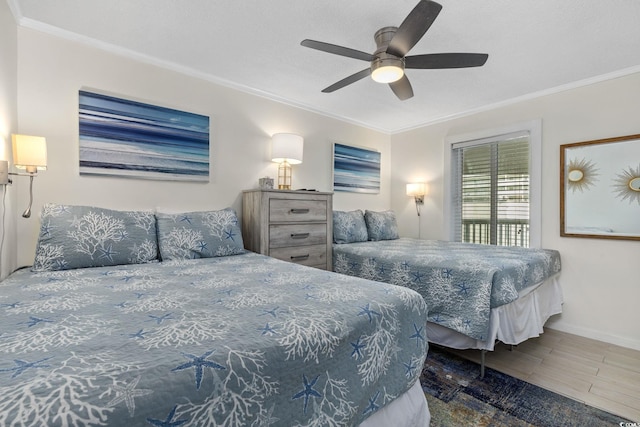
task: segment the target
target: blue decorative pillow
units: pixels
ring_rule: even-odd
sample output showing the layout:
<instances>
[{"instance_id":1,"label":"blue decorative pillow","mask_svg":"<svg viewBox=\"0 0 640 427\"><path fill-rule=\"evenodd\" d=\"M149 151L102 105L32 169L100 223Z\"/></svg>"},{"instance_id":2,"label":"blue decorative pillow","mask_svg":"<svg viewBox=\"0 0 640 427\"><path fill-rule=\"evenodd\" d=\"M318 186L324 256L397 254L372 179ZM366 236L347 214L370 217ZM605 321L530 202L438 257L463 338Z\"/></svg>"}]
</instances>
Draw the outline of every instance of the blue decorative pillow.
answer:
<instances>
[{"instance_id":1,"label":"blue decorative pillow","mask_svg":"<svg viewBox=\"0 0 640 427\"><path fill-rule=\"evenodd\" d=\"M158 241L161 258L164 261L168 260L183 259L206 258L241 254L245 252L241 232L235 211L229 207L222 210L173 214L157 213Z\"/></svg>"},{"instance_id":2,"label":"blue decorative pillow","mask_svg":"<svg viewBox=\"0 0 640 427\"><path fill-rule=\"evenodd\" d=\"M45 271L144 263L156 261L158 256L155 215L150 211L118 211L87 206L76 206L52 204L45 204L41 214L41 227L32 271Z\"/></svg>"},{"instance_id":3,"label":"blue decorative pillow","mask_svg":"<svg viewBox=\"0 0 640 427\"><path fill-rule=\"evenodd\" d=\"M378 212L366 210L364 215L368 233L369 240L373 241L398 239L399 237L396 217L394 212L390 210L381 212Z\"/></svg>"},{"instance_id":4,"label":"blue decorative pillow","mask_svg":"<svg viewBox=\"0 0 640 427\"><path fill-rule=\"evenodd\" d=\"M363 212L361 210L349 211L351 212L341 211L333 211L333 241L338 244L358 242L363 242L368 240L368 236L367 229Z\"/></svg>"}]
</instances>

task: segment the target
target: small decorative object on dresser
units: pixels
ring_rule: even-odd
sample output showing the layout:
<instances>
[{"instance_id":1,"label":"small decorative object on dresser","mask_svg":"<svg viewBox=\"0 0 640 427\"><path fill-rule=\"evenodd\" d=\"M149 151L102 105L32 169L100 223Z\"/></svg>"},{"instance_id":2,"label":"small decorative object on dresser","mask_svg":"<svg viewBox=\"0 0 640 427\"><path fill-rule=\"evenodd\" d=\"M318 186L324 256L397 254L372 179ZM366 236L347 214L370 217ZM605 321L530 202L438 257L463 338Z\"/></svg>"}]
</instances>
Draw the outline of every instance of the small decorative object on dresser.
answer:
<instances>
[{"instance_id":1,"label":"small decorative object on dresser","mask_svg":"<svg viewBox=\"0 0 640 427\"><path fill-rule=\"evenodd\" d=\"M245 248L251 251L287 261L332 271L332 193L324 192L261 190L245 190L243 194L242 221L242 231Z\"/></svg>"},{"instance_id":2,"label":"small decorative object on dresser","mask_svg":"<svg viewBox=\"0 0 640 427\"><path fill-rule=\"evenodd\" d=\"M274 179L269 177L259 178L259 188L263 190L269 190L273 189L274 185Z\"/></svg>"}]
</instances>

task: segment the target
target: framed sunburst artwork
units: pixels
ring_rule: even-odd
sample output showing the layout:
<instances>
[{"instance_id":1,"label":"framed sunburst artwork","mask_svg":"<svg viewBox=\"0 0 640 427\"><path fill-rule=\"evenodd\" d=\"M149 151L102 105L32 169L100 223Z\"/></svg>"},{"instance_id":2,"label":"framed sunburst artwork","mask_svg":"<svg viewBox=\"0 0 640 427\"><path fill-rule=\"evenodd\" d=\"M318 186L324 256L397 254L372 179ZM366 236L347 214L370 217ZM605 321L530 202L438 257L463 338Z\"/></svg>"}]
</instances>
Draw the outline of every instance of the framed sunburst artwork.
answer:
<instances>
[{"instance_id":1,"label":"framed sunburst artwork","mask_svg":"<svg viewBox=\"0 0 640 427\"><path fill-rule=\"evenodd\" d=\"M640 164L640 134L560 145L560 209L561 237L577 237L640 240Z\"/></svg>"}]
</instances>

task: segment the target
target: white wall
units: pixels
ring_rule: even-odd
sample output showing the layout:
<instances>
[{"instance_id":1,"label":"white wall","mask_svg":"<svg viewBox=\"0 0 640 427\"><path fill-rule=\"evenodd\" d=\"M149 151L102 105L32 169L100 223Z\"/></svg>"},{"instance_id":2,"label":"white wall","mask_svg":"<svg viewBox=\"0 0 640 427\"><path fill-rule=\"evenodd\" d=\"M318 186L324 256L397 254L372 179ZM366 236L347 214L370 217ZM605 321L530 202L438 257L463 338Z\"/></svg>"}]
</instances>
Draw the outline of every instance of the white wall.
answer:
<instances>
[{"instance_id":1,"label":"white wall","mask_svg":"<svg viewBox=\"0 0 640 427\"><path fill-rule=\"evenodd\" d=\"M11 160L11 133L16 132L17 125L17 28L12 15L6 2L0 0L0 134L0 160ZM0 199L4 197L4 201L0 201L0 238L2 245L0 256L0 279L6 277L16 266L16 226L15 186L0 186Z\"/></svg>"},{"instance_id":2,"label":"white wall","mask_svg":"<svg viewBox=\"0 0 640 427\"><path fill-rule=\"evenodd\" d=\"M429 183L430 193L426 198L421 224L421 238L446 239L444 234L442 177L444 169L443 158L444 141L446 136L506 126L510 124L535 119L542 119L543 159L542 196L542 247L557 249L561 254L563 264L561 278L565 300L563 312L548 324L552 328L640 350L640 329L638 325L638 304L640 300L640 241L627 241L560 237L559 188L559 146L564 144L640 133L640 74L635 74L526 101L395 135L391 139L391 205L398 213L402 236L417 236L417 221L413 202L403 193L406 182L424 180ZM640 159L632 159L636 166Z\"/></svg>"},{"instance_id":3,"label":"white wall","mask_svg":"<svg viewBox=\"0 0 640 427\"><path fill-rule=\"evenodd\" d=\"M298 133L305 138L303 163L293 167L293 187L331 191L332 141L373 148L382 152L382 187L379 195L363 195L335 194L334 202L335 209L348 209L365 205L386 210L390 204L389 179L389 135L323 116L152 65L126 58L92 47L19 27L18 34L18 114L20 133L46 136L48 145L49 167L35 179L33 215L31 219L18 221L19 242L18 247L19 263L23 265L32 263L39 225L38 214L44 202L92 205L123 209L166 208L192 210L232 207L241 214L241 190L257 187L259 177L276 176L276 165L269 161L271 135L278 132ZM211 116L211 176L208 184L80 176L78 170L78 92L80 88L94 89L132 99ZM18 202L20 206L28 204L27 181L19 187Z\"/></svg>"}]
</instances>

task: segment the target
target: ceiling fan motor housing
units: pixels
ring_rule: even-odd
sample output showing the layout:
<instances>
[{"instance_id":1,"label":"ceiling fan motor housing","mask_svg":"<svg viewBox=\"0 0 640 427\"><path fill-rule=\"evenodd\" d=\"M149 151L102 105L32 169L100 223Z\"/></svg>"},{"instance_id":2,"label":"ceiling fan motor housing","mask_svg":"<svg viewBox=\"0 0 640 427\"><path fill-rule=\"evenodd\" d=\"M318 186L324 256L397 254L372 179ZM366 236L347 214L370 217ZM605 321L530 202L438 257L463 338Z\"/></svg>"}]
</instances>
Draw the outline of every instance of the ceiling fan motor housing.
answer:
<instances>
[{"instance_id":1,"label":"ceiling fan motor housing","mask_svg":"<svg viewBox=\"0 0 640 427\"><path fill-rule=\"evenodd\" d=\"M372 78L376 81L384 83L388 83L396 81L402 77L404 73L405 64L404 59L386 52L387 46L395 34L398 28L393 26L389 26L380 29L375 33L374 38L378 47L374 53L375 58L371 63L371 68Z\"/></svg>"}]
</instances>

